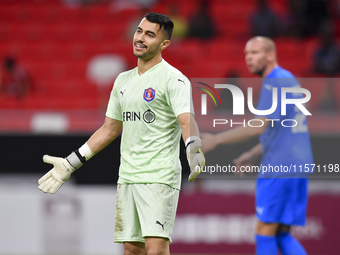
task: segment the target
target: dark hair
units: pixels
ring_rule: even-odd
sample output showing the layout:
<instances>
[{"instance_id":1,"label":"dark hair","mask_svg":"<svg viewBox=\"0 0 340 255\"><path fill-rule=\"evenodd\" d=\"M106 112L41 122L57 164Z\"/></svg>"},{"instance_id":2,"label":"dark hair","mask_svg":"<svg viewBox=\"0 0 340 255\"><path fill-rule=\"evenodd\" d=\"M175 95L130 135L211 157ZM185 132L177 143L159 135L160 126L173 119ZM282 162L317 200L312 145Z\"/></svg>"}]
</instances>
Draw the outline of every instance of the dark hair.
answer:
<instances>
[{"instance_id":1,"label":"dark hair","mask_svg":"<svg viewBox=\"0 0 340 255\"><path fill-rule=\"evenodd\" d=\"M171 19L167 16L163 14L153 12L149 12L151 13L148 13L144 16L149 22L159 24L161 30L163 27L164 32L167 34L168 40L170 40L172 35L174 25Z\"/></svg>"}]
</instances>

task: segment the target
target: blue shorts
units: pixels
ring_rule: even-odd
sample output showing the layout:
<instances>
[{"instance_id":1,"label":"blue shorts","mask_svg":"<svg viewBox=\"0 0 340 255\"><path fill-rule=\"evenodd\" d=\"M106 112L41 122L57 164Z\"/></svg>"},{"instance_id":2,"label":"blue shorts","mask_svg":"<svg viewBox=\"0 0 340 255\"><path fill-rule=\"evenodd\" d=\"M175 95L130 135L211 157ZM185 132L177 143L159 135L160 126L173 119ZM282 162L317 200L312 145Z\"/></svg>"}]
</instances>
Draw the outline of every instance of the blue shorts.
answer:
<instances>
[{"instance_id":1,"label":"blue shorts","mask_svg":"<svg viewBox=\"0 0 340 255\"><path fill-rule=\"evenodd\" d=\"M257 178L256 195L256 215L259 220L266 223L280 223L286 225L299 225L304 226L306 222L306 214L308 194L308 178Z\"/></svg>"}]
</instances>

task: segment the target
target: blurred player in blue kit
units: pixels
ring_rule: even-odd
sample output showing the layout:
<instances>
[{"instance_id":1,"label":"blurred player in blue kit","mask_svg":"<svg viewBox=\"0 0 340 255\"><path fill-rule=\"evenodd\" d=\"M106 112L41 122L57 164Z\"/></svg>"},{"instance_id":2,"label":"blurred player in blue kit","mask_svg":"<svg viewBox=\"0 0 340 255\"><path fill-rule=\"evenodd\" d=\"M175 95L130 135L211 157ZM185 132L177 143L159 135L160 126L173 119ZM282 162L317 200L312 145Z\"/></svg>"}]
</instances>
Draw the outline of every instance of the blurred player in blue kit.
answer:
<instances>
[{"instance_id":1,"label":"blurred player in blue kit","mask_svg":"<svg viewBox=\"0 0 340 255\"><path fill-rule=\"evenodd\" d=\"M254 137L259 136L260 143L233 161L238 169L242 166L254 164L262 156L261 166L286 167L313 164L313 157L305 114L293 104L286 104L286 115L281 115L281 88L288 87L301 87L291 73L278 65L275 44L269 37L254 37L249 40L245 47L245 58L248 69L251 73L260 76L263 80L257 110L267 110L271 108L273 99L273 88L277 88L278 98L277 108L273 113L263 116L256 116L256 118L262 120L264 125L260 127L241 126L216 134L201 134L204 153L221 144L232 144L245 141ZM302 245L290 234L291 226L296 225L304 226L306 222L306 215L308 191L308 175L294 172L292 167L290 172L279 171L275 172L259 173L256 186L256 215L258 219L255 232L256 250L256 255L277 255L279 249L283 255L300 255L307 254ZM295 120L297 124L290 127L284 127L280 122L286 119ZM303 98L303 93L287 93L286 97L292 99Z\"/></svg>"}]
</instances>

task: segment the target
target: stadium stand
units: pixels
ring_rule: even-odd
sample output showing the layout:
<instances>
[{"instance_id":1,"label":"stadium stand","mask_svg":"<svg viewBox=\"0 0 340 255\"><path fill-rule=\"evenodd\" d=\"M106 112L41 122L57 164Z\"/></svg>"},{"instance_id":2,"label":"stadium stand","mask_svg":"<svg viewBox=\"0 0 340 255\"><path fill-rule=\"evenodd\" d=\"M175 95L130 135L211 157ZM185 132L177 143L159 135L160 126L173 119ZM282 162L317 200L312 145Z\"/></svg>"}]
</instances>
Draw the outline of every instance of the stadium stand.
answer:
<instances>
[{"instance_id":1,"label":"stadium stand","mask_svg":"<svg viewBox=\"0 0 340 255\"><path fill-rule=\"evenodd\" d=\"M125 9L117 12L111 8L109 2L84 6L80 8L69 8L57 0L26 1L22 0L0 1L0 59L8 55L14 55L18 60L32 75L34 84L31 92L25 100L19 104L13 103L12 99L0 98L0 108L12 108L37 109L54 107L58 109L84 107L94 109L98 107L98 96L96 84L86 79L86 67L90 59L97 54L109 53L118 54L125 58L130 69L136 65L136 60L132 53L131 41L124 37L129 22L139 14L139 10L131 9ZM254 77L249 75L242 57L244 44L249 37L249 19L255 8L254 0L235 1L225 0L213 0L211 9L218 32L217 38L212 40L203 42L195 39L185 39L172 48L167 49L164 53L164 57L168 62L184 72L189 78L200 77L222 77L231 71L235 71L242 77ZM299 77L309 77L314 75L311 71L311 56L316 43L316 38L298 39L281 37L276 39L279 55L279 61L282 66L287 68ZM178 1L180 14L188 20L199 2L198 0ZM271 8L281 16L287 15L288 10L287 1L283 0L270 1ZM156 3L151 10L166 13L171 0L164 0ZM73 103L68 102L67 98L73 98Z\"/></svg>"}]
</instances>

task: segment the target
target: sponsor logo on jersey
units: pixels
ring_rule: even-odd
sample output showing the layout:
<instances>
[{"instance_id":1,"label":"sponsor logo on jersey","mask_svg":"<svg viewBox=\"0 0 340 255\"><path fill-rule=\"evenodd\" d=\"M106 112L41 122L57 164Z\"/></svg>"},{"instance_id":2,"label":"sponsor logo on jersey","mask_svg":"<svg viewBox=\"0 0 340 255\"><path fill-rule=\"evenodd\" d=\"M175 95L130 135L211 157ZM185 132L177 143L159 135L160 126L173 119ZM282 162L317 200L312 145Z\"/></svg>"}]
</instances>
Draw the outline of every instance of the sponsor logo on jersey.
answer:
<instances>
[{"instance_id":1,"label":"sponsor logo on jersey","mask_svg":"<svg viewBox=\"0 0 340 255\"><path fill-rule=\"evenodd\" d=\"M141 119L141 114L140 112L130 111L126 111L124 112L123 113L123 122L134 121L140 121ZM145 111L142 116L145 123L151 123L155 121L156 117L155 113L149 109Z\"/></svg>"},{"instance_id":2,"label":"sponsor logo on jersey","mask_svg":"<svg viewBox=\"0 0 340 255\"><path fill-rule=\"evenodd\" d=\"M154 120L156 119L156 116L154 112L152 112L149 108L148 110L144 112L143 116L143 120L147 123L151 123L155 121Z\"/></svg>"},{"instance_id":3,"label":"sponsor logo on jersey","mask_svg":"<svg viewBox=\"0 0 340 255\"><path fill-rule=\"evenodd\" d=\"M131 111L133 112L127 111L125 112L123 112L123 122L129 121L133 121L140 120L140 112L136 113L138 112Z\"/></svg>"},{"instance_id":4,"label":"sponsor logo on jersey","mask_svg":"<svg viewBox=\"0 0 340 255\"><path fill-rule=\"evenodd\" d=\"M150 88L144 90L144 97L143 95L144 100L146 100L148 102L152 101L155 97L156 90L155 90L150 87Z\"/></svg>"}]
</instances>

